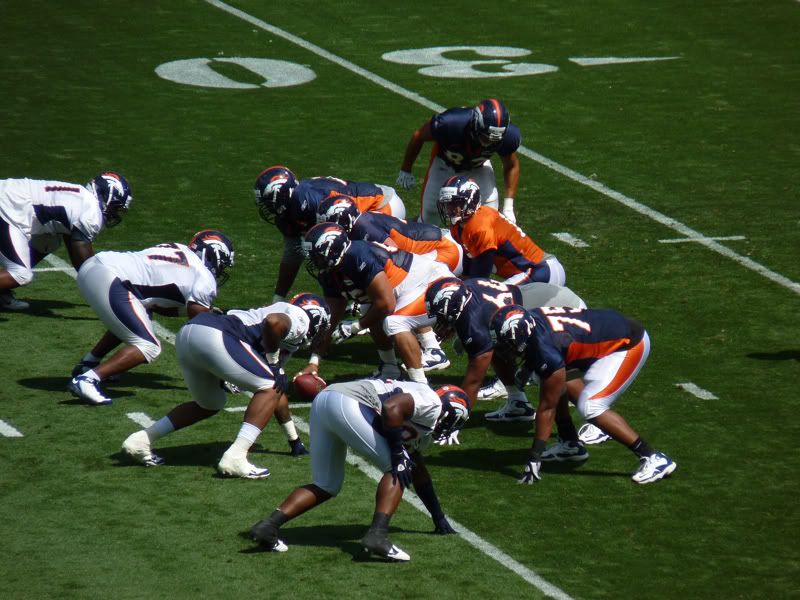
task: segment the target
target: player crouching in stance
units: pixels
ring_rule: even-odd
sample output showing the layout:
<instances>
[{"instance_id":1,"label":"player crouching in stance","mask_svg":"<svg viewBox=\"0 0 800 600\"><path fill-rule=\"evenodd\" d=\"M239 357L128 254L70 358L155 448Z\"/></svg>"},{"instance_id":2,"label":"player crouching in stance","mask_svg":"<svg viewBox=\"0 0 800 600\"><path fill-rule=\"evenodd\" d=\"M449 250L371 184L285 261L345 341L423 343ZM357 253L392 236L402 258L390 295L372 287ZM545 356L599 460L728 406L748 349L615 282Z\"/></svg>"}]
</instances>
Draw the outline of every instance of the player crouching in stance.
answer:
<instances>
[{"instance_id":1,"label":"player crouching in stance","mask_svg":"<svg viewBox=\"0 0 800 600\"><path fill-rule=\"evenodd\" d=\"M233 310L224 315L211 312L202 313L181 328L176 339L177 358L192 400L179 405L151 426L128 437L121 447L125 453L146 466L155 466L163 463L162 458L152 452L151 444L174 431L191 425L214 415L225 406L227 395L220 384L224 381L231 383L243 390L253 392L237 437L218 463L218 471L226 476L256 479L269 477L269 469L252 465L247 458L248 451L270 419L287 387L288 381L281 364L281 349L297 349L329 324L329 312L323 300L310 294L302 294L293 299L293 303L279 302L264 307L247 310Z\"/></svg>"},{"instance_id":2,"label":"player crouching in stance","mask_svg":"<svg viewBox=\"0 0 800 600\"><path fill-rule=\"evenodd\" d=\"M77 279L80 292L108 329L92 350L74 367L68 389L74 395L93 405L109 405L113 401L102 393L100 385L102 381L157 358L162 350L150 319L153 312L170 316L186 313L190 319L200 313L210 310L218 289L229 278L226 270L234 264L233 243L222 233L212 230L197 232L189 244L167 243L136 252L102 252L87 260L80 269ZM121 342L125 345L105 362L99 362Z\"/></svg>"},{"instance_id":3,"label":"player crouching in stance","mask_svg":"<svg viewBox=\"0 0 800 600\"><path fill-rule=\"evenodd\" d=\"M438 534L455 533L442 510L421 453L434 438L447 436L463 427L469 416L469 402L462 389L452 386L442 386L435 391L426 385L414 382L385 381L367 379L330 385L315 398L310 413L310 434L314 442L311 449L312 483L295 489L272 514L251 528L249 535L269 550L285 552L287 547L278 537L280 527L285 523L337 495L343 484L348 446L377 466L384 474L378 484L373 521L362 542L367 551L389 560L408 561L411 557L388 539L389 521L399 505L404 489L413 483L415 491L430 513Z\"/></svg>"},{"instance_id":4,"label":"player crouching in stance","mask_svg":"<svg viewBox=\"0 0 800 600\"><path fill-rule=\"evenodd\" d=\"M533 444L520 483L531 484L541 479L541 462L548 460L574 460L586 451L579 442L560 442L556 446L546 447L555 420L559 420L559 431L571 422L566 401L559 402L566 388L566 370L576 368L583 372L583 388L575 401L578 412L587 420L630 449L640 460L640 466L631 478L638 484L651 483L669 475L676 469L676 463L665 454L652 448L611 406L635 379L647 359L650 349L649 336L641 324L613 310L546 307L528 310L517 304L499 308L491 320L490 328L498 348L524 358L515 376L517 386L525 386L533 374L540 380L540 394Z\"/></svg>"}]
</instances>

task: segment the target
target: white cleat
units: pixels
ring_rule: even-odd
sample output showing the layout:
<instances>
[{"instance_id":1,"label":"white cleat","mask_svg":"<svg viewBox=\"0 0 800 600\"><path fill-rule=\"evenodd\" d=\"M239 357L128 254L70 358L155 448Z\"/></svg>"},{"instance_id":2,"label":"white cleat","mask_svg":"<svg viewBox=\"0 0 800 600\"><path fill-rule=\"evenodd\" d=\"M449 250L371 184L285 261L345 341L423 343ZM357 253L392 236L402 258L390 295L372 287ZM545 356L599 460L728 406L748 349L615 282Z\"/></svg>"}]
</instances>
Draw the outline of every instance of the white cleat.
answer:
<instances>
[{"instance_id":1,"label":"white cleat","mask_svg":"<svg viewBox=\"0 0 800 600\"><path fill-rule=\"evenodd\" d=\"M79 375L71 380L67 386L69 391L75 396L86 401L92 405L108 405L112 404L112 400L103 394L99 386L99 380L90 379L82 375Z\"/></svg>"},{"instance_id":2,"label":"white cleat","mask_svg":"<svg viewBox=\"0 0 800 600\"><path fill-rule=\"evenodd\" d=\"M261 468L254 465L249 462L246 457L238 458L233 458L225 454L219 462L217 467L219 472L224 476L251 479L261 479L269 477L270 473L269 468Z\"/></svg>"},{"instance_id":3,"label":"white cleat","mask_svg":"<svg viewBox=\"0 0 800 600\"><path fill-rule=\"evenodd\" d=\"M535 420L536 414L536 410L525 400L513 400L509 398L503 406L495 411L485 414L484 418L489 421L531 421Z\"/></svg>"},{"instance_id":4,"label":"white cleat","mask_svg":"<svg viewBox=\"0 0 800 600\"><path fill-rule=\"evenodd\" d=\"M632 477L633 481L639 484L646 484L657 481L672 474L678 466L666 455L660 452L656 452L651 455L640 459L641 463L639 467Z\"/></svg>"},{"instance_id":5,"label":"white cleat","mask_svg":"<svg viewBox=\"0 0 800 600\"><path fill-rule=\"evenodd\" d=\"M451 363L445 353L440 349L433 348L422 351L422 367L424 371L428 371L443 370L449 367Z\"/></svg>"},{"instance_id":6,"label":"white cleat","mask_svg":"<svg viewBox=\"0 0 800 600\"><path fill-rule=\"evenodd\" d=\"M164 460L159 456L152 452L147 434L143 429L132 434L123 442L122 449L124 453L137 462L147 467L152 467L164 464Z\"/></svg>"},{"instance_id":7,"label":"white cleat","mask_svg":"<svg viewBox=\"0 0 800 600\"><path fill-rule=\"evenodd\" d=\"M602 430L591 423L585 423L579 428L578 433L579 440L585 444L592 445L600 444L612 438Z\"/></svg>"},{"instance_id":8,"label":"white cleat","mask_svg":"<svg viewBox=\"0 0 800 600\"><path fill-rule=\"evenodd\" d=\"M507 397L508 393L503 383L498 378L494 378L488 383L480 388L477 395L477 400L493 400Z\"/></svg>"}]
</instances>

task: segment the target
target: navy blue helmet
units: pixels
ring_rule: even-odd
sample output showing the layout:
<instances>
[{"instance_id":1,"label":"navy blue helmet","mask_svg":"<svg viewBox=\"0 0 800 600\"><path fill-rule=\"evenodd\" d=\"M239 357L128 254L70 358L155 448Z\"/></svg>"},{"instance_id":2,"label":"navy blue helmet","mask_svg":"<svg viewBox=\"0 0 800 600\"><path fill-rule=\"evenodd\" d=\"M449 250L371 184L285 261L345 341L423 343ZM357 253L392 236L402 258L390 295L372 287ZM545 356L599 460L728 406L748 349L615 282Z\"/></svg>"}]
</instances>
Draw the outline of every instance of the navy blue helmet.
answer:
<instances>
[{"instance_id":1,"label":"navy blue helmet","mask_svg":"<svg viewBox=\"0 0 800 600\"><path fill-rule=\"evenodd\" d=\"M194 235L188 246L204 263L214 276L219 288L228 280L229 276L226 270L234 265L234 251L232 242L227 236L217 230L202 230Z\"/></svg>"},{"instance_id":2,"label":"navy blue helmet","mask_svg":"<svg viewBox=\"0 0 800 600\"><path fill-rule=\"evenodd\" d=\"M473 109L472 122L471 120L472 133L476 141L483 146L490 146L499 143L503 138L510 121L508 112L503 104L498 99L490 98L482 101Z\"/></svg>"},{"instance_id":3,"label":"navy blue helmet","mask_svg":"<svg viewBox=\"0 0 800 600\"><path fill-rule=\"evenodd\" d=\"M255 200L262 218L272 224L276 217L284 213L288 209L288 205L293 189L299 184L291 169L281 166L273 166L264 170L258 177L255 184Z\"/></svg>"},{"instance_id":4,"label":"navy blue helmet","mask_svg":"<svg viewBox=\"0 0 800 600\"><path fill-rule=\"evenodd\" d=\"M114 172L104 172L94 178L87 186L94 193L101 205L106 227L113 227L121 222L123 214L127 212L133 200L129 185L124 177Z\"/></svg>"}]
</instances>

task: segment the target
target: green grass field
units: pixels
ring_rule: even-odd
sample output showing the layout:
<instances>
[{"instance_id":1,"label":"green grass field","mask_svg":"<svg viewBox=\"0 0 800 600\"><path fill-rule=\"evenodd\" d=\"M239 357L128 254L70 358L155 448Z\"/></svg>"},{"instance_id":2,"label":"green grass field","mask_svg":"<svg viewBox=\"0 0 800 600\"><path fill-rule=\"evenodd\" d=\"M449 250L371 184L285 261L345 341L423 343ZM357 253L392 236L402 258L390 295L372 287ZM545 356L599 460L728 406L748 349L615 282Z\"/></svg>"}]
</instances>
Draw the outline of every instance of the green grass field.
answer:
<instances>
[{"instance_id":1,"label":"green grass field","mask_svg":"<svg viewBox=\"0 0 800 600\"><path fill-rule=\"evenodd\" d=\"M17 295L32 302L28 313L0 312L0 337L3 347L0 419L23 435L0 438L0 594L5 598L389 597L800 598L797 423L800 346L797 323L800 288L800 65L797 47L800 3L788 0L757 2L506 2L496 7L469 1L447 11L416 0L401 3L216 1L118 2L2 0L0 4L0 176L86 181L104 169L118 170L130 180L136 202L122 225L101 235L95 249L137 249L167 241L186 241L200 228L219 228L236 244L236 267L218 299L221 306L255 306L270 301L282 245L278 232L258 218L250 190L261 168L284 163L302 177L329 175L393 185L409 135L439 107L469 105L491 95L502 98L524 135L517 212L521 227L565 265L569 284L592 306L616 308L644 322L654 343L648 365L615 407L652 443L670 454L680 466L672 478L648 487L630 483L635 457L615 443L590 448L591 460L576 469L552 469L533 487L514 484L530 443L530 425L484 423L496 402L480 402L457 446L431 449L428 461L445 512L465 530L463 536L434 537L429 517L405 502L392 522L391 537L414 558L402 566L365 559L358 542L372 516L375 482L351 466L341 496L284 527L288 554L261 554L239 535L310 478L309 461L291 458L281 428L270 423L251 458L274 473L265 481L224 480L215 476L215 462L238 431L242 413L228 412L165 439L158 447L169 464L149 470L122 461L118 447L138 427L126 414L140 411L155 420L188 396L169 344L157 361L108 386L114 405L95 409L76 403L65 388L70 369L104 331L68 273L46 270ZM322 371L329 380L365 376L378 358L364 339L336 348ZM450 46L437 78L418 72L427 65L391 62L384 53ZM433 382L459 382L465 363L460 358ZM522 63L556 66L547 73L507 76ZM675 386L690 382L717 397L703 400ZM419 188L403 194L410 216L417 215ZM583 65L577 59L671 58ZM581 249L558 240L554 233L567 233L589 244ZM305 271L293 289L317 291ZM424 176L426 148L414 168L418 181ZM175 332L181 320L162 319Z\"/></svg>"}]
</instances>

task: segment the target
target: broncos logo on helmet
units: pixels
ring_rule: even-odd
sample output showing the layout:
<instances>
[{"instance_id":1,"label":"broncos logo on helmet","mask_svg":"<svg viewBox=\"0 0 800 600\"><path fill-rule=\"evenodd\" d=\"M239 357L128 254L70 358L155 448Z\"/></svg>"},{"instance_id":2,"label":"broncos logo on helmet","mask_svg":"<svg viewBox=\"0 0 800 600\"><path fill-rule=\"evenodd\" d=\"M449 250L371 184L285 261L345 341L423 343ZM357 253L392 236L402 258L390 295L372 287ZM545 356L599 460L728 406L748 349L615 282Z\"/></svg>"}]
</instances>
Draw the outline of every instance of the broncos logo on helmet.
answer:
<instances>
[{"instance_id":1,"label":"broncos logo on helmet","mask_svg":"<svg viewBox=\"0 0 800 600\"><path fill-rule=\"evenodd\" d=\"M92 191L101 204L104 221L107 227L114 227L121 222L123 214L127 212L133 200L130 188L126 179L122 176L114 172L104 172L94 178L87 186Z\"/></svg>"},{"instance_id":2,"label":"broncos logo on helmet","mask_svg":"<svg viewBox=\"0 0 800 600\"><path fill-rule=\"evenodd\" d=\"M442 404L442 409L434 429L433 435L435 439L450 435L454 432L459 430L465 425L469 418L470 414L470 402L468 397L464 390L459 387L451 385L444 385L435 390Z\"/></svg>"},{"instance_id":3,"label":"broncos logo on helmet","mask_svg":"<svg viewBox=\"0 0 800 600\"><path fill-rule=\"evenodd\" d=\"M309 293L301 293L294 296L290 301L290 303L304 310L309 318L309 327L306 338L308 342L318 334L328 329L330 325L330 309L328 304L322 297Z\"/></svg>"},{"instance_id":4,"label":"broncos logo on helmet","mask_svg":"<svg viewBox=\"0 0 800 600\"><path fill-rule=\"evenodd\" d=\"M345 230L339 225L327 222L316 225L310 229L305 238L304 247L308 254L311 267L320 271L327 271L339 265L342 261L351 243ZM312 275L317 276L312 270Z\"/></svg>"},{"instance_id":5,"label":"broncos logo on helmet","mask_svg":"<svg viewBox=\"0 0 800 600\"><path fill-rule=\"evenodd\" d=\"M462 315L466 305L472 297L471 291L457 277L447 277L435 281L427 288L425 296L425 305L428 316L450 324L455 323Z\"/></svg>"},{"instance_id":6,"label":"broncos logo on helmet","mask_svg":"<svg viewBox=\"0 0 800 600\"><path fill-rule=\"evenodd\" d=\"M536 325L532 316L525 308L519 305L507 305L497 310L492 317L490 323L490 335L496 344L508 347L519 353L524 352L530 337L533 333Z\"/></svg>"},{"instance_id":7,"label":"broncos logo on helmet","mask_svg":"<svg viewBox=\"0 0 800 600\"><path fill-rule=\"evenodd\" d=\"M202 230L194 235L188 246L203 262L215 278L219 288L228 280L229 275L225 270L234 265L234 255L233 244L227 236L216 230Z\"/></svg>"},{"instance_id":8,"label":"broncos logo on helmet","mask_svg":"<svg viewBox=\"0 0 800 600\"><path fill-rule=\"evenodd\" d=\"M356 220L360 216L360 212L355 202L351 197L343 195L336 195L328 198L321 202L318 208L317 215L317 223L329 222L336 223L340 226L350 235Z\"/></svg>"},{"instance_id":9,"label":"broncos logo on helmet","mask_svg":"<svg viewBox=\"0 0 800 600\"><path fill-rule=\"evenodd\" d=\"M288 203L294 189L299 184L291 169L281 166L273 166L264 170L257 178L254 189L256 203L261 217L272 224L276 218L288 209Z\"/></svg>"},{"instance_id":10,"label":"broncos logo on helmet","mask_svg":"<svg viewBox=\"0 0 800 600\"><path fill-rule=\"evenodd\" d=\"M482 101L474 108L471 123L473 136L478 143L485 147L493 145L502 141L510 121L508 112L502 102L494 98L490 98Z\"/></svg>"},{"instance_id":11,"label":"broncos logo on helmet","mask_svg":"<svg viewBox=\"0 0 800 600\"><path fill-rule=\"evenodd\" d=\"M467 220L479 209L481 199L479 185L472 179L462 175L449 177L440 190L437 207L442 222L451 225Z\"/></svg>"}]
</instances>

